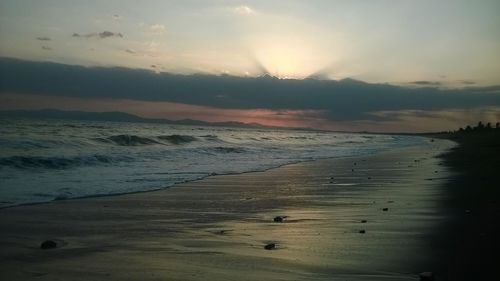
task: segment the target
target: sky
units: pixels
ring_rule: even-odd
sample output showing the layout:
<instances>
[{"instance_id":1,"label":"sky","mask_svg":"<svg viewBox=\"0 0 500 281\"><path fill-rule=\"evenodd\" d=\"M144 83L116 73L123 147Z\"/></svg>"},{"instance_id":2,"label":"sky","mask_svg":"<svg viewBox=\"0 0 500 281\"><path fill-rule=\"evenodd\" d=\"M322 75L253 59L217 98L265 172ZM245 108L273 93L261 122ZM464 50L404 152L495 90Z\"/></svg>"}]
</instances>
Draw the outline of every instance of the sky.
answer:
<instances>
[{"instance_id":1,"label":"sky","mask_svg":"<svg viewBox=\"0 0 500 281\"><path fill-rule=\"evenodd\" d=\"M175 119L192 118L210 121L240 121L282 126L304 126L324 129L359 131L431 131L452 129L481 121L494 123L500 121L500 1L422 0L326 1L204 1L60 0L30 1L0 0L0 109L34 109L47 107L71 110L102 111L123 111L143 116Z\"/></svg>"}]
</instances>

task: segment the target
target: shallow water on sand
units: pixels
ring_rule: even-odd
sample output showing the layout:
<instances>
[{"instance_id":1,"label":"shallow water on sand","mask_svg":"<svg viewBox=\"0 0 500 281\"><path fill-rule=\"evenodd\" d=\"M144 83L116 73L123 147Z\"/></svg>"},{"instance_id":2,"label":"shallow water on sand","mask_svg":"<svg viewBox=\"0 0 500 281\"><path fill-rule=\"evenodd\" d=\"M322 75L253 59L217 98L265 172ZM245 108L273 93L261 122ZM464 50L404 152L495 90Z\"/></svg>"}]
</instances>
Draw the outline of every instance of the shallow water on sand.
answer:
<instances>
[{"instance_id":1,"label":"shallow water on sand","mask_svg":"<svg viewBox=\"0 0 500 281\"><path fill-rule=\"evenodd\" d=\"M290 163L322 158L369 154L386 149L417 144L423 141L421 137L338 133L311 131L228 128L139 123L121 123L86 121L0 119L0 207L72 198L135 192L164 188L174 184L198 179L215 174L229 174L264 170Z\"/></svg>"}]
</instances>

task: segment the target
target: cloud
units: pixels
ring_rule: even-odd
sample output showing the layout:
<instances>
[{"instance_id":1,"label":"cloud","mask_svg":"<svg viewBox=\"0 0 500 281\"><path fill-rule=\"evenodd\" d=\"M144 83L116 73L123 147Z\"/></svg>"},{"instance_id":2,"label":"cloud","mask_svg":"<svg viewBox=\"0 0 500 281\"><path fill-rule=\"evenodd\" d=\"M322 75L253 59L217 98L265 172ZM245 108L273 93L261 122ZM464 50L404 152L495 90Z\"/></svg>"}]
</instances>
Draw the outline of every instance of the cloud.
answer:
<instances>
[{"instance_id":1,"label":"cloud","mask_svg":"<svg viewBox=\"0 0 500 281\"><path fill-rule=\"evenodd\" d=\"M154 102L169 102L223 109L257 110L262 109L284 112L288 110L305 112L310 111L321 113L322 118L331 122L383 122L394 121L395 117L390 112L405 111L411 112L426 111L444 111L452 109L471 109L489 106L500 108L500 86L478 87L468 87L456 89L441 89L437 87L405 87L386 84L375 84L349 79L339 81L308 79L301 80L287 79L280 79L271 76L253 77L240 77L225 75L181 75L118 67L88 67L42 62L36 62L5 58L0 58L0 92L46 96L51 95L55 96L81 98L124 99ZM377 112L389 112L385 114L373 114Z\"/></svg>"},{"instance_id":2,"label":"cloud","mask_svg":"<svg viewBox=\"0 0 500 281\"><path fill-rule=\"evenodd\" d=\"M43 41L51 41L51 38L47 37L36 37L36 40Z\"/></svg>"},{"instance_id":3,"label":"cloud","mask_svg":"<svg viewBox=\"0 0 500 281\"><path fill-rule=\"evenodd\" d=\"M494 86L476 87L471 86L464 88L467 90L473 93L483 93L496 94L500 94L500 85L492 85Z\"/></svg>"},{"instance_id":4,"label":"cloud","mask_svg":"<svg viewBox=\"0 0 500 281\"><path fill-rule=\"evenodd\" d=\"M138 50L132 49L128 48L130 49L126 49L123 51L131 55L138 56L155 58L159 56L158 54L153 51L142 50Z\"/></svg>"},{"instance_id":5,"label":"cloud","mask_svg":"<svg viewBox=\"0 0 500 281\"><path fill-rule=\"evenodd\" d=\"M402 128L409 132L416 131L435 131L455 129L462 126L474 124L480 120L484 122L490 122L494 123L500 121L500 107L488 106L481 106L483 107L467 108L450 108L442 110L405 110L385 111L370 113L381 118L382 119L377 121L382 124L392 124L394 128L392 131L402 131Z\"/></svg>"},{"instance_id":6,"label":"cloud","mask_svg":"<svg viewBox=\"0 0 500 281\"><path fill-rule=\"evenodd\" d=\"M467 80L462 80L458 81L462 84L467 85L473 85L477 83L475 81Z\"/></svg>"},{"instance_id":7,"label":"cloud","mask_svg":"<svg viewBox=\"0 0 500 281\"><path fill-rule=\"evenodd\" d=\"M44 50L49 51L53 50L52 49L51 47L45 46L40 47Z\"/></svg>"},{"instance_id":8,"label":"cloud","mask_svg":"<svg viewBox=\"0 0 500 281\"><path fill-rule=\"evenodd\" d=\"M103 39L112 37L116 37L123 38L123 34L109 31L102 31L104 32L96 33L82 34L76 33L74 33L73 32L72 37L85 38L98 38Z\"/></svg>"},{"instance_id":9,"label":"cloud","mask_svg":"<svg viewBox=\"0 0 500 281\"><path fill-rule=\"evenodd\" d=\"M123 38L123 35L120 33L116 33L108 31L104 31L100 33L98 33L98 35L100 38L117 37Z\"/></svg>"},{"instance_id":10,"label":"cloud","mask_svg":"<svg viewBox=\"0 0 500 281\"><path fill-rule=\"evenodd\" d=\"M250 15L255 13L255 12L251 7L244 5L240 5L242 6L238 6L234 8L233 7L233 12L240 15Z\"/></svg>"},{"instance_id":11,"label":"cloud","mask_svg":"<svg viewBox=\"0 0 500 281\"><path fill-rule=\"evenodd\" d=\"M433 81L419 80L421 81L417 81L409 82L409 84L419 85L424 86L439 86L443 84L439 81Z\"/></svg>"},{"instance_id":12,"label":"cloud","mask_svg":"<svg viewBox=\"0 0 500 281\"><path fill-rule=\"evenodd\" d=\"M159 35L165 33L166 29L166 27L164 25L160 24L153 24L148 27L148 31L149 33Z\"/></svg>"}]
</instances>

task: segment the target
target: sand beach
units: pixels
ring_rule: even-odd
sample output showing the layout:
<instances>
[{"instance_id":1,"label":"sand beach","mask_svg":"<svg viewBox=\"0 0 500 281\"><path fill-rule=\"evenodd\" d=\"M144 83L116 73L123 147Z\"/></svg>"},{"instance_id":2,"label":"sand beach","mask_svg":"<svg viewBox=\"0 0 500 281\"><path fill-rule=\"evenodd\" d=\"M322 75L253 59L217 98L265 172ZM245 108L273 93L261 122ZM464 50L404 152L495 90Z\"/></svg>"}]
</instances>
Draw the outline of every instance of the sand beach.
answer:
<instances>
[{"instance_id":1,"label":"sand beach","mask_svg":"<svg viewBox=\"0 0 500 281\"><path fill-rule=\"evenodd\" d=\"M216 175L202 180L180 184L165 190L116 196L56 201L45 204L14 207L0 210L0 248L0 270L3 280L418 280L419 272L432 271L438 279L447 255L432 243L439 237L436 230L450 218L443 207L445 184L452 175L439 156L456 144L447 140L429 141L422 145L396 149L367 156L318 160L288 165L266 171L231 175ZM55 249L40 249L40 243L49 239L58 243ZM275 217L282 217L282 222L275 222ZM270 250L264 248L274 243Z\"/></svg>"}]
</instances>

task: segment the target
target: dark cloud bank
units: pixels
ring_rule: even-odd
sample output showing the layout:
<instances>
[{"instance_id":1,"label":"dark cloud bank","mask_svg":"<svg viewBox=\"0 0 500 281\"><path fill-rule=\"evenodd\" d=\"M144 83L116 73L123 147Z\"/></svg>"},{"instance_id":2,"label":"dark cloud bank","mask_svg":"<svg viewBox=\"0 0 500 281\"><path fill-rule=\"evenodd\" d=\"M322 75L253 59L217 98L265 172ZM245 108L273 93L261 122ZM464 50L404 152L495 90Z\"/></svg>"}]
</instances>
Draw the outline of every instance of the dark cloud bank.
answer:
<instances>
[{"instance_id":1,"label":"dark cloud bank","mask_svg":"<svg viewBox=\"0 0 500 281\"><path fill-rule=\"evenodd\" d=\"M256 108L281 109L306 109L323 110L327 119L340 121L349 120L387 120L391 117L374 116L369 112L404 110L431 110L464 109L491 106L500 106L500 86L480 87L467 87L460 89L440 89L434 86L415 88L381 84L372 84L350 79L337 81L308 79L302 80L282 80L268 76L254 78L210 75L180 75L117 67L86 67L43 62L34 62L0 57L0 93L15 93L37 95L63 96L85 98L105 98L128 99L148 101L164 101L225 108L251 109Z\"/></svg>"},{"instance_id":2,"label":"dark cloud bank","mask_svg":"<svg viewBox=\"0 0 500 281\"><path fill-rule=\"evenodd\" d=\"M409 84L421 85L428 86L440 86L442 83L438 81L427 81L423 80L425 81L418 81L410 82Z\"/></svg>"}]
</instances>

